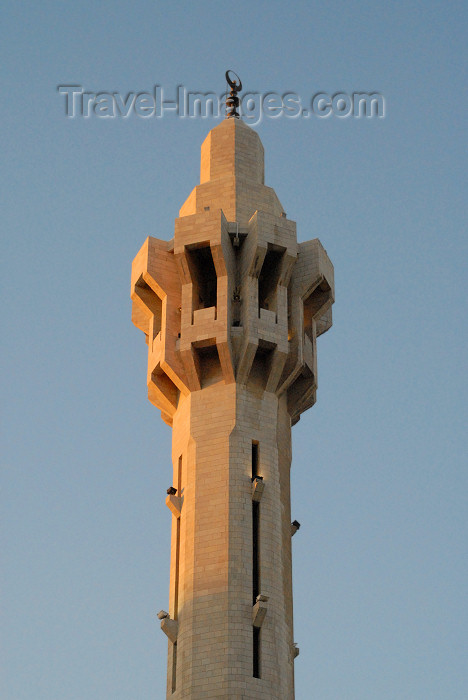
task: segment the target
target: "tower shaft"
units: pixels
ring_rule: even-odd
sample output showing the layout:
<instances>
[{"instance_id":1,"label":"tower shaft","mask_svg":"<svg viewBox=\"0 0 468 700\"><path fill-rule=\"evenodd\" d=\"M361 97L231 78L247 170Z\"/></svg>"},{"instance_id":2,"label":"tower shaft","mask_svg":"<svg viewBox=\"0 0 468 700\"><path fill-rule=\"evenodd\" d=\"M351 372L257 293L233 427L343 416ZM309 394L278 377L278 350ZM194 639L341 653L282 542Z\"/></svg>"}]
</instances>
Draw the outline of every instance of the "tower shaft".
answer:
<instances>
[{"instance_id":1,"label":"tower shaft","mask_svg":"<svg viewBox=\"0 0 468 700\"><path fill-rule=\"evenodd\" d=\"M182 499L179 518L173 517L171 558L170 615L179 621L175 659L173 642L169 641L168 668L168 697L197 699L214 698L266 698L286 700L293 698L293 660L289 470L290 466L290 420L285 400L265 391L262 395L253 388L215 382L183 400L173 421L173 443L174 483ZM267 612L260 628L254 626L254 610L258 594L269 598L260 604ZM265 485L260 501L254 501L252 495L255 476L262 476Z\"/></svg>"}]
</instances>

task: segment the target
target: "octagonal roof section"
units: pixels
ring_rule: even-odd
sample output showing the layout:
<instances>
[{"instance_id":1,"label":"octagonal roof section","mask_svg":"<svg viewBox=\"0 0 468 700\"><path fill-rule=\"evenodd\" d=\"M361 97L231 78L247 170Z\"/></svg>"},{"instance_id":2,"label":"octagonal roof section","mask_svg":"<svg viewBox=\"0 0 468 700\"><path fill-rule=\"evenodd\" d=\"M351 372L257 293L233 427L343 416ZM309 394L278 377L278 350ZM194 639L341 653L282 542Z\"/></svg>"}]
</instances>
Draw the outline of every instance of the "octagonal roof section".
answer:
<instances>
[{"instance_id":1,"label":"octagonal roof section","mask_svg":"<svg viewBox=\"0 0 468 700\"><path fill-rule=\"evenodd\" d=\"M264 185L264 149L258 133L248 126L241 119L231 118L224 120L208 133L201 147L200 184L234 174L239 178L252 181Z\"/></svg>"},{"instance_id":2,"label":"octagonal roof section","mask_svg":"<svg viewBox=\"0 0 468 700\"><path fill-rule=\"evenodd\" d=\"M208 210L221 209L229 222L236 222L245 227L255 211L263 211L279 216L285 216L284 210L273 189L264 185L264 149L258 133L237 117L224 120L209 132L201 147L200 184L195 187L180 210L179 217L201 213Z\"/></svg>"}]
</instances>

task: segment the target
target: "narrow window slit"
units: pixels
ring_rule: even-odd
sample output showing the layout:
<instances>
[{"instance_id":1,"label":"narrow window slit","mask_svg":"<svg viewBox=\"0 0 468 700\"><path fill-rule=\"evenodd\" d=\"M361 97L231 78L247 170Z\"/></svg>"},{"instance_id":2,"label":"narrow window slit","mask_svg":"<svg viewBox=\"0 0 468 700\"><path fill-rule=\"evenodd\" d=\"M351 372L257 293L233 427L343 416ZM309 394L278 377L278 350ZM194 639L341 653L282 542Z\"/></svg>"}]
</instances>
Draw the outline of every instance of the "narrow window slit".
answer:
<instances>
[{"instance_id":1,"label":"narrow window slit","mask_svg":"<svg viewBox=\"0 0 468 700\"><path fill-rule=\"evenodd\" d=\"M252 442L252 479L253 479L257 476L259 476L258 471L258 449L259 447L258 442L253 441L255 442Z\"/></svg>"},{"instance_id":2,"label":"narrow window slit","mask_svg":"<svg viewBox=\"0 0 468 700\"><path fill-rule=\"evenodd\" d=\"M176 542L175 565L174 596L174 620L178 620L179 596L179 580L180 558L180 518L177 518L176 523ZM172 693L174 693L176 689L177 665L177 641L173 643L172 654ZM179 498L182 494L182 456L180 456L178 461L177 484L177 491Z\"/></svg>"},{"instance_id":3,"label":"narrow window slit","mask_svg":"<svg viewBox=\"0 0 468 700\"><path fill-rule=\"evenodd\" d=\"M177 518L176 525L176 549L175 572L174 597L174 620L178 619L179 593L179 585L180 543L180 518Z\"/></svg>"},{"instance_id":4,"label":"narrow window slit","mask_svg":"<svg viewBox=\"0 0 468 700\"><path fill-rule=\"evenodd\" d=\"M172 657L172 693L174 693L176 689L177 664L177 642L173 642Z\"/></svg>"},{"instance_id":5,"label":"narrow window slit","mask_svg":"<svg viewBox=\"0 0 468 700\"><path fill-rule=\"evenodd\" d=\"M174 620L178 620L179 594L179 580L180 558L180 518L177 518L176 523L176 542L175 565L174 595ZM182 494L182 456L180 456L178 461L177 484L177 491L179 498Z\"/></svg>"},{"instance_id":6,"label":"narrow window slit","mask_svg":"<svg viewBox=\"0 0 468 700\"><path fill-rule=\"evenodd\" d=\"M257 597L260 593L260 503L252 500L252 583L253 605L255 605ZM253 677L260 678L260 629L253 626ZM252 442L252 480L259 475L259 447L258 442Z\"/></svg>"},{"instance_id":7,"label":"narrow window slit","mask_svg":"<svg viewBox=\"0 0 468 700\"><path fill-rule=\"evenodd\" d=\"M260 678L260 643L261 631L259 628L253 627L253 678Z\"/></svg>"}]
</instances>

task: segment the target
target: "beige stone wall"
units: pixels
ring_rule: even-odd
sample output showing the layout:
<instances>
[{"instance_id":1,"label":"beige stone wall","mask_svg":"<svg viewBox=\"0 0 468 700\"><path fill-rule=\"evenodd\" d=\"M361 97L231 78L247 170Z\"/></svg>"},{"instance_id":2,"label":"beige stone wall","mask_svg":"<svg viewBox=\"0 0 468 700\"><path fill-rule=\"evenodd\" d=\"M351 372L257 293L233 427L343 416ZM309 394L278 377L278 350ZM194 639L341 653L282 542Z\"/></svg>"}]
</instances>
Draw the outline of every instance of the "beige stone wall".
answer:
<instances>
[{"instance_id":1,"label":"beige stone wall","mask_svg":"<svg viewBox=\"0 0 468 700\"><path fill-rule=\"evenodd\" d=\"M173 663L171 642L168 657L168 697L198 700L209 698L248 698L290 700L293 695L291 552L289 474L290 466L290 422L285 403L273 394L234 384L219 383L193 393L181 403L173 421L173 483L178 484L179 457L183 463L181 491L183 498L180 520L180 544L178 608L177 672L176 691L172 692ZM267 612L261 633L261 679L253 678L252 573L252 441L259 441L259 473L263 476L265 485L260 506L260 540L261 592L269 596ZM170 615L175 618L174 604L176 580L176 517L173 521L170 593Z\"/></svg>"}]
</instances>

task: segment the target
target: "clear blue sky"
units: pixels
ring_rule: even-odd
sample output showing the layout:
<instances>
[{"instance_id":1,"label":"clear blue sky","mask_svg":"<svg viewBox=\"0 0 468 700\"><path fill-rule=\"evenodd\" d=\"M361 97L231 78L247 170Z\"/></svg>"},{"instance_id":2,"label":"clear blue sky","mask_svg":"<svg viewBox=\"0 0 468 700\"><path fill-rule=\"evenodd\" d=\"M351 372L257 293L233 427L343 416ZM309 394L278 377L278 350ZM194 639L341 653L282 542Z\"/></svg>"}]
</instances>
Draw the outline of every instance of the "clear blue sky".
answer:
<instances>
[{"instance_id":1,"label":"clear blue sky","mask_svg":"<svg viewBox=\"0 0 468 700\"><path fill-rule=\"evenodd\" d=\"M319 236L335 265L336 297L333 329L319 340L319 400L293 430L293 514L303 525L294 542L295 638L302 652L296 662L297 700L464 700L467 696L467 580L466 373L466 227L463 218L465 169L463 83L466 20L462 2L197 2L5 2L1 26L3 167L2 174L4 373L3 562L4 700L164 700L166 643L155 616L168 600L170 513L164 505L165 490L171 481L170 432L146 397L146 344L130 321L130 263L147 235L170 239L177 211L198 179L200 145L214 119L67 119L57 84L80 84L92 91L144 91L159 83L171 93L179 83L192 90L223 90L225 69L236 69L248 90L298 93L379 91L387 98L385 119L268 119L257 127L266 150L266 178L297 225L299 241Z\"/></svg>"}]
</instances>

